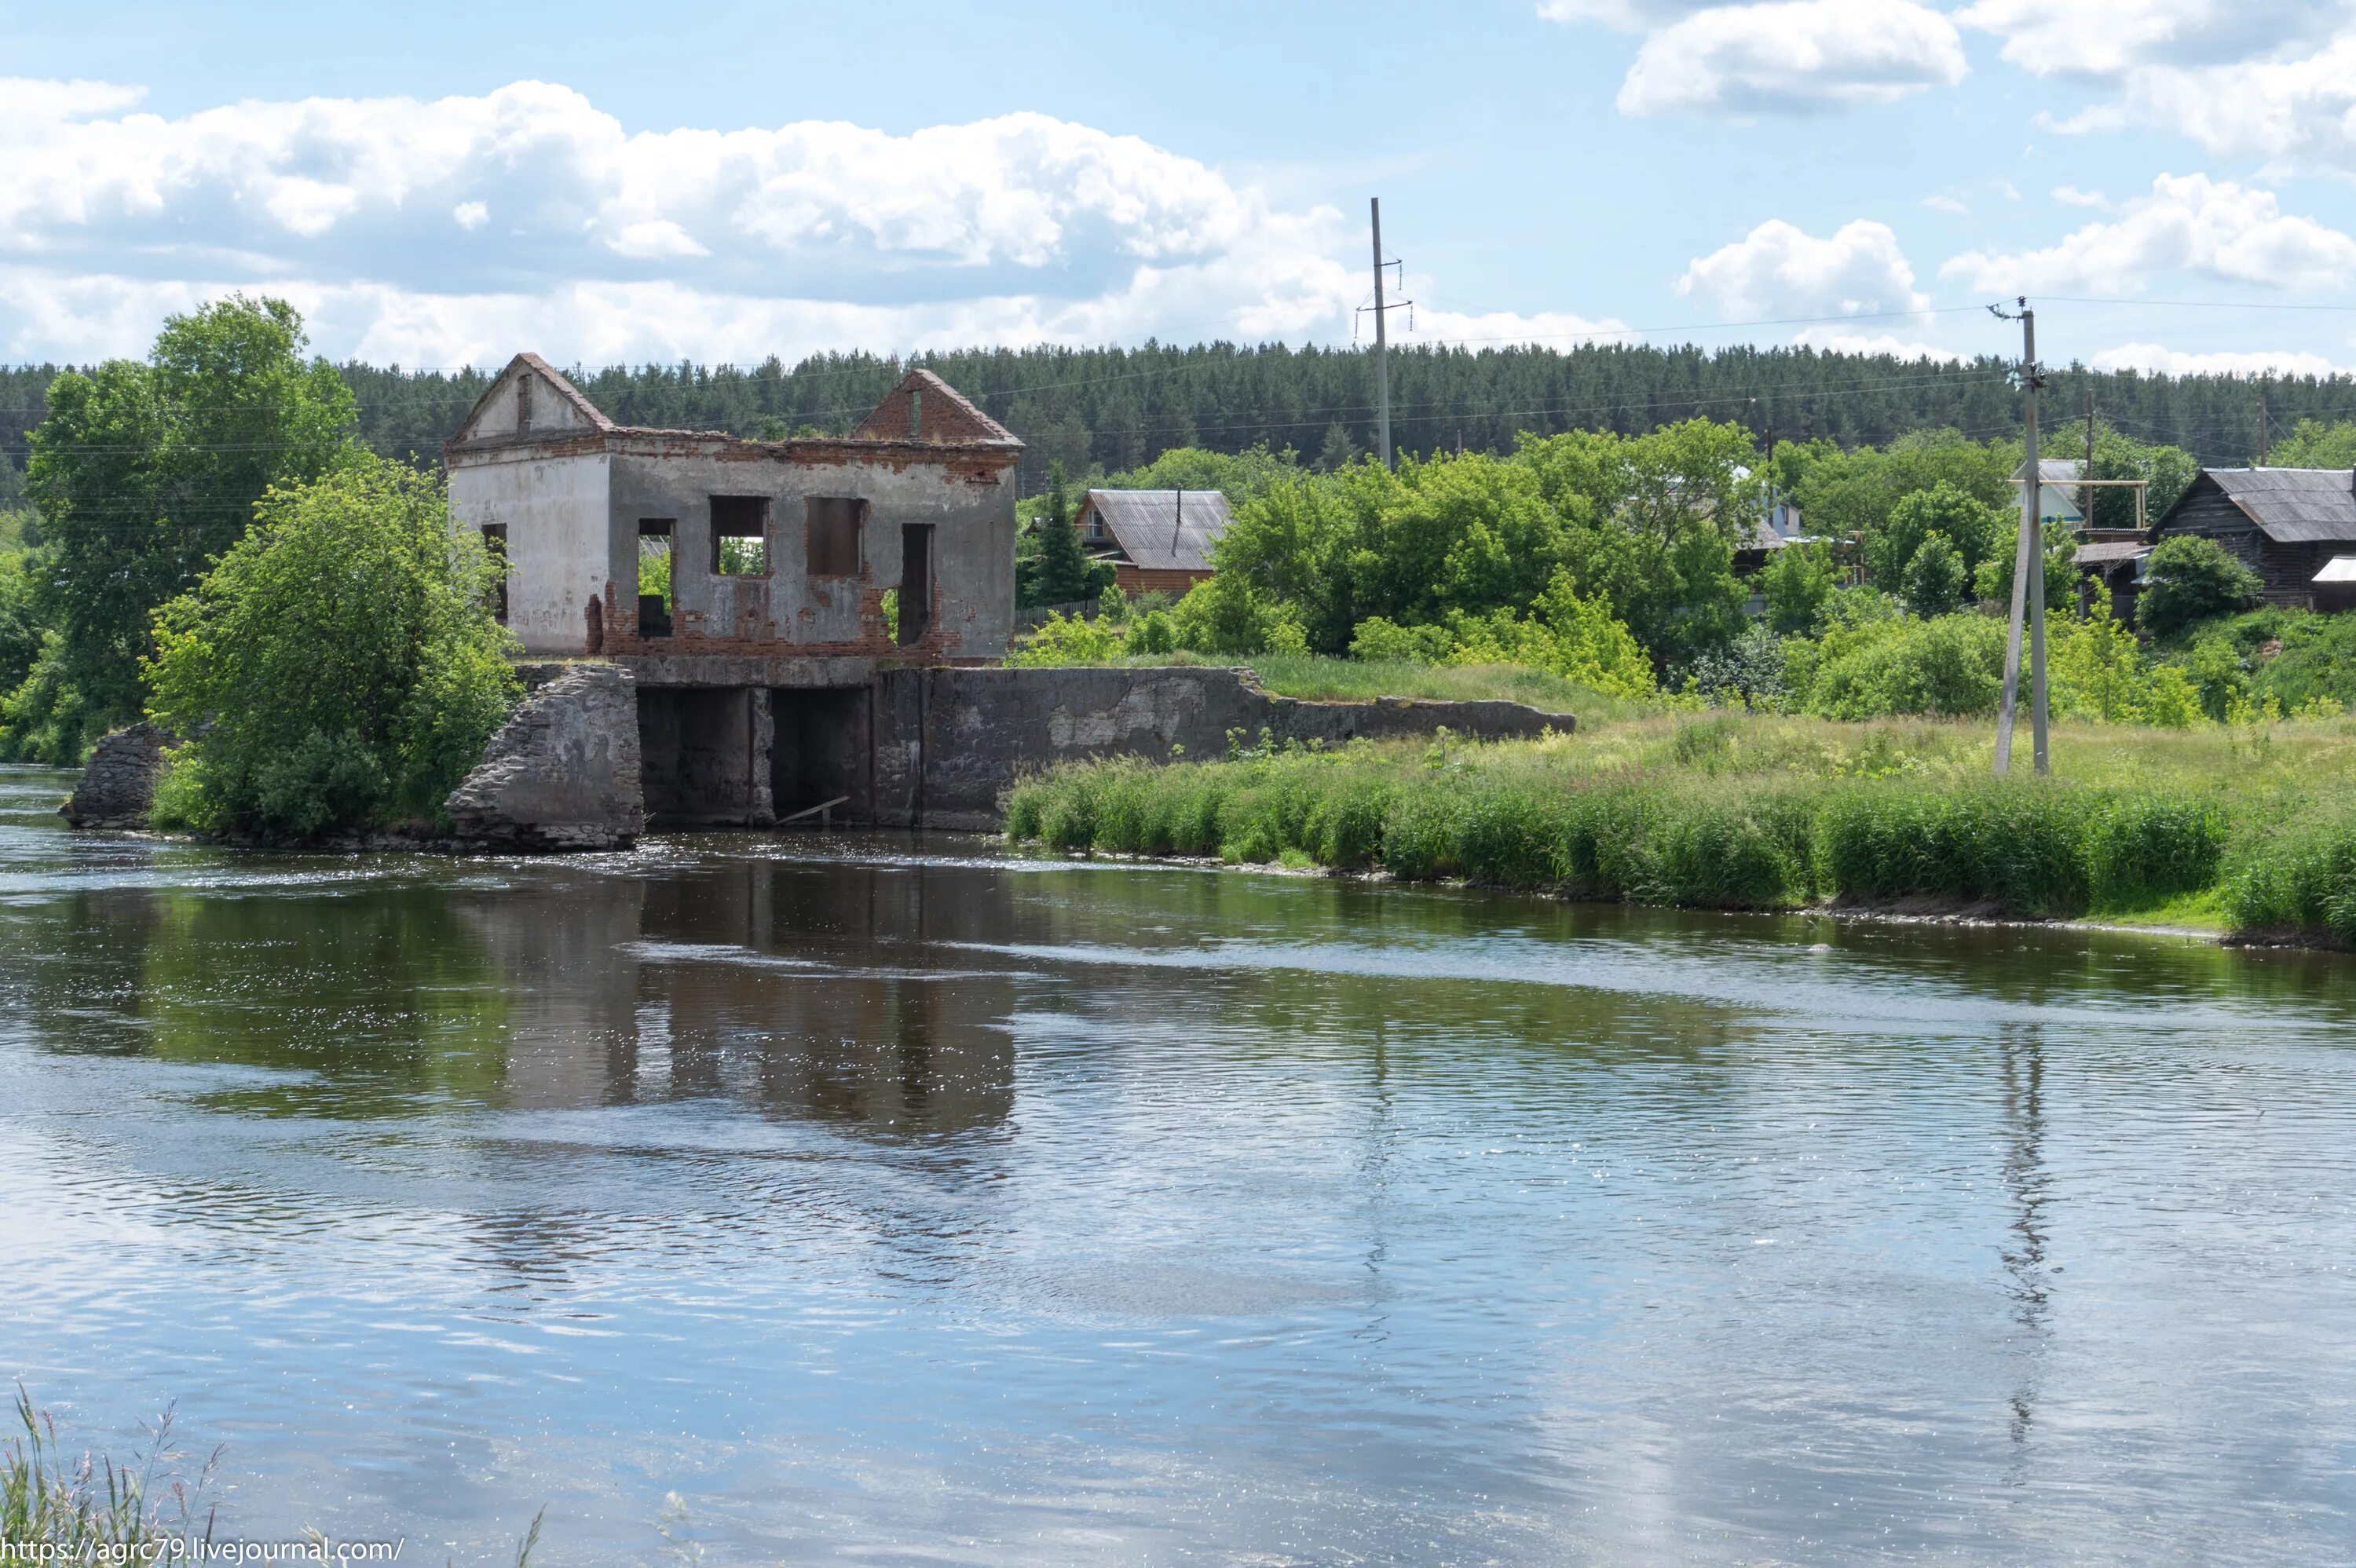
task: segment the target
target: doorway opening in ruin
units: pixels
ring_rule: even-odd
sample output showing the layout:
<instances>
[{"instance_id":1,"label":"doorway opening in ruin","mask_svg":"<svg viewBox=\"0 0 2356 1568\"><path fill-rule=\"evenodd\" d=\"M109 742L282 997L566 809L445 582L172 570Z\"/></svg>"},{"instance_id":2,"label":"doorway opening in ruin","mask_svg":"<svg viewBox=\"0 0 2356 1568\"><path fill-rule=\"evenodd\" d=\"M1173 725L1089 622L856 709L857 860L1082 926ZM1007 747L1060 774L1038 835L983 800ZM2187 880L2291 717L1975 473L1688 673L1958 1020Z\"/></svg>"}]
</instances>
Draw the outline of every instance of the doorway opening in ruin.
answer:
<instances>
[{"instance_id":1,"label":"doorway opening in ruin","mask_svg":"<svg viewBox=\"0 0 2356 1568\"><path fill-rule=\"evenodd\" d=\"M669 637L672 634L672 575L675 519L667 518L641 518L638 523L637 601L638 635L643 638Z\"/></svg>"},{"instance_id":2,"label":"doorway opening in ruin","mask_svg":"<svg viewBox=\"0 0 2356 1568\"><path fill-rule=\"evenodd\" d=\"M797 813L835 802L830 814L833 822L873 820L871 708L869 689L862 688L773 689L769 694L773 737L770 750L771 792L776 816L782 821Z\"/></svg>"},{"instance_id":3,"label":"doorway opening in ruin","mask_svg":"<svg viewBox=\"0 0 2356 1568\"><path fill-rule=\"evenodd\" d=\"M917 643L929 628L933 597L932 560L933 524L902 526L902 573L897 594L897 642L903 645Z\"/></svg>"},{"instance_id":4,"label":"doorway opening in ruin","mask_svg":"<svg viewBox=\"0 0 2356 1568\"><path fill-rule=\"evenodd\" d=\"M486 524L480 530L485 551L498 572L494 596L493 611L498 623L503 625L509 624L509 578L510 570L508 551L509 529L506 524Z\"/></svg>"}]
</instances>

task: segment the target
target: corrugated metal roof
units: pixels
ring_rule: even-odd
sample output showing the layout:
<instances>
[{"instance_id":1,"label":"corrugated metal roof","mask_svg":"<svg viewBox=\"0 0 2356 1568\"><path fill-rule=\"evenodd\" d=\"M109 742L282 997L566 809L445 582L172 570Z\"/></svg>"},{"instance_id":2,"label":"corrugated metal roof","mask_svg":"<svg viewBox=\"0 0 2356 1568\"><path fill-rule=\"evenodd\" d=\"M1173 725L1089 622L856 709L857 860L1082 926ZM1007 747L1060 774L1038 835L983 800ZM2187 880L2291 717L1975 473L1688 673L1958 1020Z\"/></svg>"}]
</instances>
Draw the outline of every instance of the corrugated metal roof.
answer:
<instances>
[{"instance_id":1,"label":"corrugated metal roof","mask_svg":"<svg viewBox=\"0 0 2356 1568\"><path fill-rule=\"evenodd\" d=\"M1213 571L1209 549L1226 529L1231 515L1224 494L1216 490L1090 490L1086 493L1079 515L1083 528L1091 512L1102 517L1105 527L1132 564L1145 570Z\"/></svg>"},{"instance_id":2,"label":"corrugated metal roof","mask_svg":"<svg viewBox=\"0 0 2356 1568\"><path fill-rule=\"evenodd\" d=\"M2040 457L2039 466L2040 482L2048 486L2064 484L2072 484L2082 478L2083 461L2078 459ZM2025 460L2017 465L2010 477L2017 485L2024 478L2027 465Z\"/></svg>"},{"instance_id":3,"label":"corrugated metal roof","mask_svg":"<svg viewBox=\"0 0 2356 1568\"><path fill-rule=\"evenodd\" d=\"M2152 546L2132 541L2107 541L2086 544L2078 548L2073 560L2079 565L2106 564L2139 559L2150 553Z\"/></svg>"},{"instance_id":4,"label":"corrugated metal roof","mask_svg":"<svg viewBox=\"0 0 2356 1568\"><path fill-rule=\"evenodd\" d=\"M2356 541L2356 475L2346 469L2257 468L2254 469L2203 469L2201 475L2213 481L2271 539L2284 543Z\"/></svg>"}]
</instances>

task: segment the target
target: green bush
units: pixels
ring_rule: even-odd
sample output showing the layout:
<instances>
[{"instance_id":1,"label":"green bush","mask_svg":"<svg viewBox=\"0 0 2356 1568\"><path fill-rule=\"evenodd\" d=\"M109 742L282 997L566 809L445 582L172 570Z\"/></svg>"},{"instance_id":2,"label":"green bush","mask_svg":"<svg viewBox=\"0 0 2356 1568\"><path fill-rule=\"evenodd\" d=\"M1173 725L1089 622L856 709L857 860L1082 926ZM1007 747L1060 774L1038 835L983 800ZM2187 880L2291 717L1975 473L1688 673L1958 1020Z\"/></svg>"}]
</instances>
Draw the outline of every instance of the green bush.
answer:
<instances>
[{"instance_id":1,"label":"green bush","mask_svg":"<svg viewBox=\"0 0 2356 1568\"><path fill-rule=\"evenodd\" d=\"M1804 800L1772 795L1755 799L1726 795L1684 798L1665 813L1651 836L1647 881L1640 891L1648 901L1689 906L1730 908L1780 908L1804 901L1811 895L1813 815Z\"/></svg>"},{"instance_id":2,"label":"green bush","mask_svg":"<svg viewBox=\"0 0 2356 1568\"><path fill-rule=\"evenodd\" d=\"M2083 912L2092 898L2086 851L2089 803L2066 786L2046 783L1993 782L1940 792L1886 784L1833 795L1820 817L1820 866L1826 887L1837 896L1874 901L1925 895L1992 902L2015 912L2063 916Z\"/></svg>"},{"instance_id":3,"label":"green bush","mask_svg":"<svg viewBox=\"0 0 2356 1568\"><path fill-rule=\"evenodd\" d=\"M2167 635L2196 621L2244 609L2257 602L2262 585L2256 573L2212 539L2198 535L2178 535L2162 539L2147 560L2147 581L2136 605L2138 625L2156 635Z\"/></svg>"},{"instance_id":4,"label":"green bush","mask_svg":"<svg viewBox=\"0 0 2356 1568\"><path fill-rule=\"evenodd\" d=\"M1462 819L1468 805L1460 790L1428 786L1408 788L1393 802L1383 828L1383 862L1393 875L1406 880L1425 880L1464 876L1467 869L1462 855Z\"/></svg>"},{"instance_id":5,"label":"green bush","mask_svg":"<svg viewBox=\"0 0 2356 1568\"><path fill-rule=\"evenodd\" d=\"M1959 486L1944 481L1901 497L1882 520L1866 530L1862 547L1869 568L1878 581L1898 584L1909 579L1921 550L1933 539L1941 539L1944 560L1937 568L1943 588L1951 575L1953 592L1928 613L1950 609L1978 564L2000 552L2012 537L2007 526L2012 520L2005 508L1988 505Z\"/></svg>"},{"instance_id":6,"label":"green bush","mask_svg":"<svg viewBox=\"0 0 2356 1568\"><path fill-rule=\"evenodd\" d=\"M2212 800L2180 795L2140 795L2113 801L2093 822L2088 846L2092 897L2096 907L2123 911L2156 906L2176 897L2200 892L2214 884L2224 848L2226 822L2222 808Z\"/></svg>"},{"instance_id":7,"label":"green bush","mask_svg":"<svg viewBox=\"0 0 2356 1568\"><path fill-rule=\"evenodd\" d=\"M2356 946L2356 817L2298 829L2263 844L2225 882L2223 904L2233 929L2243 933L2292 932L2310 937L2322 933L2344 946Z\"/></svg>"},{"instance_id":8,"label":"green bush","mask_svg":"<svg viewBox=\"0 0 2356 1568\"><path fill-rule=\"evenodd\" d=\"M440 819L443 799L466 773L514 703L520 687L506 656L512 643L488 609L498 570L472 538L454 531L438 481L398 464L363 457L314 483L269 492L256 508L256 525L190 590L155 614L156 656L146 665L155 718L176 734L198 737L179 750L179 767L199 764L172 794L173 808L190 827L298 837L395 820Z\"/></svg>"},{"instance_id":9,"label":"green bush","mask_svg":"<svg viewBox=\"0 0 2356 1568\"><path fill-rule=\"evenodd\" d=\"M1451 859L1462 875L1486 885L1529 890L1553 887L1563 876L1557 850L1562 822L1562 791L1526 779L1486 780L1463 795L1461 808L1441 818L1452 824L1456 840Z\"/></svg>"},{"instance_id":10,"label":"green bush","mask_svg":"<svg viewBox=\"0 0 2356 1568\"><path fill-rule=\"evenodd\" d=\"M1387 779L1353 773L1343 776L1315 803L1307 819L1303 846L1320 864L1344 870L1364 870L1376 865L1383 853L1386 820L1394 801L1394 788Z\"/></svg>"},{"instance_id":11,"label":"green bush","mask_svg":"<svg viewBox=\"0 0 2356 1568\"><path fill-rule=\"evenodd\" d=\"M1901 595L1910 612L1920 617L1941 615L1956 609L1968 578L1964 558L1944 533L1933 531L1924 537L1901 575Z\"/></svg>"},{"instance_id":12,"label":"green bush","mask_svg":"<svg viewBox=\"0 0 2356 1568\"><path fill-rule=\"evenodd\" d=\"M1765 602L1769 624L1775 633L1784 635L1804 635L1813 632L1836 588L1837 572L1828 546L1821 542L1795 543L1775 549L1756 581Z\"/></svg>"},{"instance_id":13,"label":"green bush","mask_svg":"<svg viewBox=\"0 0 2356 1568\"><path fill-rule=\"evenodd\" d=\"M1378 615L1359 622L1353 633L1349 651L1351 658L1365 661L1430 664L1443 663L1455 649L1455 640L1444 627L1433 625L1402 626Z\"/></svg>"},{"instance_id":14,"label":"green bush","mask_svg":"<svg viewBox=\"0 0 2356 1568\"><path fill-rule=\"evenodd\" d=\"M1828 633L1809 691L1808 705L1813 711L1836 719L1860 720L1898 715L1965 716L1993 711L2001 691L2006 630L2001 622L1967 612L1924 620L1871 622L1844 633Z\"/></svg>"}]
</instances>

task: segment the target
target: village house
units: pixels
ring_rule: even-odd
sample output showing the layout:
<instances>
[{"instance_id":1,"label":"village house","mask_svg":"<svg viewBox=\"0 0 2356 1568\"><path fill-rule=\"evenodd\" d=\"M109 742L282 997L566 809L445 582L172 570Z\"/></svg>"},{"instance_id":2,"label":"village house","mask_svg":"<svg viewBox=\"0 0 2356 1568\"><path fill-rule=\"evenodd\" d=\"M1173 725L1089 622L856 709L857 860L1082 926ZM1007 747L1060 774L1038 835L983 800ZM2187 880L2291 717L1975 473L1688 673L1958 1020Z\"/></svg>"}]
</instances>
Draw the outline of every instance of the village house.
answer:
<instances>
[{"instance_id":1,"label":"village house","mask_svg":"<svg viewBox=\"0 0 2356 1568\"><path fill-rule=\"evenodd\" d=\"M2042 457L2040 461L2039 516L2040 522L2061 522L2074 529L2083 525L2084 478L2083 463L2076 458ZM2017 465L2010 477L2017 496L2026 488L2026 461ZM2020 506L2017 500L2012 508L2014 517L2019 516Z\"/></svg>"},{"instance_id":2,"label":"village house","mask_svg":"<svg viewBox=\"0 0 2356 1568\"><path fill-rule=\"evenodd\" d=\"M1081 501L1076 519L1085 549L1093 559L1110 561L1117 567L1114 586L1129 596L1162 592L1181 594L1215 573L1210 550L1229 525L1230 512L1225 495L1217 490L1130 490L1089 489Z\"/></svg>"},{"instance_id":3,"label":"village house","mask_svg":"<svg viewBox=\"0 0 2356 1568\"><path fill-rule=\"evenodd\" d=\"M453 516L508 562L499 612L528 654L544 659L604 656L628 669L636 684L648 811L664 820L763 823L838 798L873 808L880 776L907 761L876 750L901 720L878 713L882 675L894 669L996 663L1005 655L1012 624L1016 471L1023 443L927 370L912 370L849 436L757 442L723 433L619 426L537 355L520 354L506 367L444 448Z\"/></svg>"},{"instance_id":4,"label":"village house","mask_svg":"<svg viewBox=\"0 0 2356 1568\"><path fill-rule=\"evenodd\" d=\"M2252 468L2204 468L2153 528L2154 543L2179 534L2211 538L2258 573L2266 604L2335 612L2356 608L2356 473L2347 469Z\"/></svg>"}]
</instances>

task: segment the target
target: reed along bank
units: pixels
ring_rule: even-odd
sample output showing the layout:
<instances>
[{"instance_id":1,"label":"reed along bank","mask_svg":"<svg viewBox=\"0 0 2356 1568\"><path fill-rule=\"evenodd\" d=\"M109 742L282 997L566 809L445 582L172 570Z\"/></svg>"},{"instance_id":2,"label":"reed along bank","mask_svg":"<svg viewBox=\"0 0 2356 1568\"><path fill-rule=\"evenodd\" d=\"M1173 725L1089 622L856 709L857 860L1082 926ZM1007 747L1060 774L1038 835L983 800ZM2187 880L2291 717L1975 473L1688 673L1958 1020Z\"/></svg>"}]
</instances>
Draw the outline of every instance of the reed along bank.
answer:
<instances>
[{"instance_id":1,"label":"reed along bank","mask_svg":"<svg viewBox=\"0 0 2356 1568\"><path fill-rule=\"evenodd\" d=\"M1477 746L1443 734L1429 745L1358 743L1334 750L1277 748L1234 736L1225 759L1154 763L1130 758L1066 765L1019 784L1005 802L1009 838L1065 851L1200 857L1546 892L1570 899L1734 909L1836 907L2038 918L2112 918L2315 946L2356 947L2356 726L2344 720L2162 731L2089 724L2055 727L2053 777L2033 776L2024 723L2011 778L1993 778L1988 725L1924 721L1860 724L1721 713L1647 719L1580 734Z\"/></svg>"}]
</instances>

